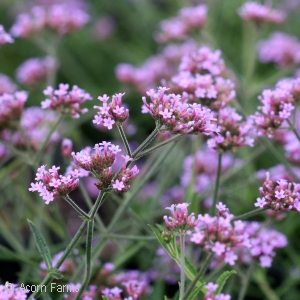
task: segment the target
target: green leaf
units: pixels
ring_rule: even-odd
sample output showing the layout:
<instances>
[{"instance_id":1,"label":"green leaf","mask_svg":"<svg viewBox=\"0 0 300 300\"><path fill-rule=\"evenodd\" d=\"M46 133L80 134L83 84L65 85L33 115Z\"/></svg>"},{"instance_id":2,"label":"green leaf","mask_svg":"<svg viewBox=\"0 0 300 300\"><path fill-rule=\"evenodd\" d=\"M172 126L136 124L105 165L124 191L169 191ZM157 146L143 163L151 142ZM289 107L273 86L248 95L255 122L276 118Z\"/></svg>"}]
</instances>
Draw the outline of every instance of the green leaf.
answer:
<instances>
[{"instance_id":1,"label":"green leaf","mask_svg":"<svg viewBox=\"0 0 300 300\"><path fill-rule=\"evenodd\" d=\"M50 273L53 278L58 279L62 279L64 277L60 272L56 270L52 270L51 273Z\"/></svg>"},{"instance_id":2,"label":"green leaf","mask_svg":"<svg viewBox=\"0 0 300 300\"><path fill-rule=\"evenodd\" d=\"M189 300L193 300L201 290L202 290L203 286L200 286L196 288L190 295L188 299Z\"/></svg>"},{"instance_id":3,"label":"green leaf","mask_svg":"<svg viewBox=\"0 0 300 300\"><path fill-rule=\"evenodd\" d=\"M102 296L102 299L105 300L109 300L106 296Z\"/></svg>"},{"instance_id":4,"label":"green leaf","mask_svg":"<svg viewBox=\"0 0 300 300\"><path fill-rule=\"evenodd\" d=\"M231 275L236 274L236 271L234 270L230 270L232 271L226 271L222 273L219 277L216 282L218 284L218 288L217 289L214 293L214 295L221 293L224 286L227 280Z\"/></svg>"},{"instance_id":5,"label":"green leaf","mask_svg":"<svg viewBox=\"0 0 300 300\"><path fill-rule=\"evenodd\" d=\"M52 260L50 252L45 240L40 232L35 225L31 220L27 219L28 222L31 230L34 236L35 241L39 252L47 267L48 272L49 271L52 270Z\"/></svg>"}]
</instances>

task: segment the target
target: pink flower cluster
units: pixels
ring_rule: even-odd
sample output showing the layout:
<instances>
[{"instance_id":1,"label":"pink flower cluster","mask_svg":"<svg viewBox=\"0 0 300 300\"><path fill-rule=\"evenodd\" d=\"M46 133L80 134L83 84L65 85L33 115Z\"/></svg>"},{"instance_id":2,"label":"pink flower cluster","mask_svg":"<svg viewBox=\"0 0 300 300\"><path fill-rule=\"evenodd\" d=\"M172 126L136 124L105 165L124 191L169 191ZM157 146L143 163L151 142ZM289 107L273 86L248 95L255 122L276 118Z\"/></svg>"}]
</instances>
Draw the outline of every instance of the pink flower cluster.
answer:
<instances>
[{"instance_id":1,"label":"pink flower cluster","mask_svg":"<svg viewBox=\"0 0 300 300\"><path fill-rule=\"evenodd\" d=\"M259 3L253 1L249 1L244 3L240 9L239 7L238 13L241 17L242 19L247 20L255 21L257 23L273 23L277 24L282 23L285 19L285 13L281 11L277 10L271 8L270 3L266 3L263 5Z\"/></svg>"},{"instance_id":2,"label":"pink flower cluster","mask_svg":"<svg viewBox=\"0 0 300 300\"><path fill-rule=\"evenodd\" d=\"M60 167L52 166L52 168L47 171L44 164L37 171L35 180L38 182L34 183L31 183L31 188L28 190L32 192L38 191L40 195L45 201L45 204L49 204L50 202L55 200L60 197L64 197L77 188L79 184L79 178L78 172L73 172L72 176L70 175L67 176L59 175L57 171L61 168Z\"/></svg>"},{"instance_id":3,"label":"pink flower cluster","mask_svg":"<svg viewBox=\"0 0 300 300\"><path fill-rule=\"evenodd\" d=\"M182 44L170 44L163 48L163 50L157 54L148 58L142 65L136 67L130 64L124 63L117 65L115 72L117 77L119 81L124 82L131 83L140 93L144 94L148 90L156 87L164 81L169 80L172 76L176 74L181 59L183 55L195 51L197 48L196 44L193 40L189 40Z\"/></svg>"},{"instance_id":4,"label":"pink flower cluster","mask_svg":"<svg viewBox=\"0 0 300 300\"><path fill-rule=\"evenodd\" d=\"M258 57L261 62L266 63L272 62L276 64L280 67L285 67L294 64L300 63L300 43L297 38L284 33L278 32L274 32L269 39L265 40L259 41L257 45Z\"/></svg>"},{"instance_id":5,"label":"pink flower cluster","mask_svg":"<svg viewBox=\"0 0 300 300\"><path fill-rule=\"evenodd\" d=\"M269 172L266 175L266 179L263 184L263 185L259 190L262 198L257 198L257 202L254 205L261 208L267 208L278 211L288 211L292 210L300 213L300 184L292 182L288 182L287 180L283 179L278 180L275 182L270 180Z\"/></svg>"},{"instance_id":6,"label":"pink flower cluster","mask_svg":"<svg viewBox=\"0 0 300 300\"><path fill-rule=\"evenodd\" d=\"M42 58L33 58L29 59L24 62L17 68L16 73L16 77L18 81L22 84L29 86L35 86L40 83L47 78L47 76L53 72L54 70L58 68L58 64L54 58L50 57L46 57Z\"/></svg>"},{"instance_id":7,"label":"pink flower cluster","mask_svg":"<svg viewBox=\"0 0 300 300\"><path fill-rule=\"evenodd\" d=\"M20 287L17 284L9 283L7 281L6 285L0 285L0 299L7 300L26 300L29 295L28 294L30 291L24 288Z\"/></svg>"},{"instance_id":8,"label":"pink flower cluster","mask_svg":"<svg viewBox=\"0 0 300 300\"><path fill-rule=\"evenodd\" d=\"M98 124L98 125L102 124L104 126L108 129L112 129L113 124L118 123L122 123L128 119L129 115L129 110L123 106L122 101L122 97L123 97L125 93L120 93L112 96L112 101L108 105L107 100L108 102L109 98L106 94L101 97L100 95L98 99L103 103L102 106L94 106L94 108L99 109L99 112L95 116L93 122L94 124Z\"/></svg>"},{"instance_id":9,"label":"pink flower cluster","mask_svg":"<svg viewBox=\"0 0 300 300\"><path fill-rule=\"evenodd\" d=\"M242 116L239 115L234 108L226 107L219 110L217 118L218 118L217 123L219 130L219 134L214 136L210 139L207 142L208 147L216 150L220 152L224 152L230 150L234 152L237 151L237 147L241 147L247 145L253 148L254 144L254 140L251 136L252 127L250 122L244 122L238 123L242 120Z\"/></svg>"},{"instance_id":10,"label":"pink flower cluster","mask_svg":"<svg viewBox=\"0 0 300 300\"><path fill-rule=\"evenodd\" d=\"M159 86L158 91L150 90L147 93L151 100L150 105L146 101L146 97L141 98L144 102L143 111L145 113L150 113L160 127L164 126L163 130L168 131L173 134L177 133L184 134L198 134L202 133L206 135L209 135L214 132L218 132L216 125L214 123L215 119L211 111L207 108L203 107L199 104L189 104L182 99L180 95L170 94L168 95L164 92L169 89Z\"/></svg>"},{"instance_id":11,"label":"pink flower cluster","mask_svg":"<svg viewBox=\"0 0 300 300\"><path fill-rule=\"evenodd\" d=\"M256 112L255 115L250 116L254 123L253 126L257 131L258 136L266 135L270 138L272 138L274 134L275 129L279 128L285 120L289 118L291 114L291 112L294 108L295 100L293 96L289 90L277 87L275 90L263 90L262 95L257 98L262 102L263 106L257 108L262 112Z\"/></svg>"},{"instance_id":12,"label":"pink flower cluster","mask_svg":"<svg viewBox=\"0 0 300 300\"><path fill-rule=\"evenodd\" d=\"M218 211L217 216L212 217L207 214L203 215L199 215L199 223L195 228L195 232L190 234L190 240L191 242L204 248L208 252L214 252L217 260L221 260L233 266L238 258L236 250L242 247L251 248L248 234L245 233L245 224L241 221L234 221L232 226L231 221L234 217L229 211L224 204L220 202L217 206ZM203 230L204 227L207 230Z\"/></svg>"},{"instance_id":13,"label":"pink flower cluster","mask_svg":"<svg viewBox=\"0 0 300 300\"><path fill-rule=\"evenodd\" d=\"M13 43L14 41L12 37L11 38L10 34L6 33L4 29L3 25L0 24L0 46L1 46L7 43Z\"/></svg>"},{"instance_id":14,"label":"pink flower cluster","mask_svg":"<svg viewBox=\"0 0 300 300\"><path fill-rule=\"evenodd\" d=\"M206 5L201 4L195 7L185 7L180 10L178 16L168 19L164 20L160 22L160 32L155 34L155 38L157 42L162 43L166 43L172 40L182 40L186 38L189 32L195 29L202 27L206 22L207 9Z\"/></svg>"},{"instance_id":15,"label":"pink flower cluster","mask_svg":"<svg viewBox=\"0 0 300 300\"><path fill-rule=\"evenodd\" d=\"M28 95L25 91L19 91L12 94L4 94L0 96L0 133L3 129L10 128L15 128L17 124L13 124L13 122L19 121L20 118L22 114L24 106L24 103L27 101Z\"/></svg>"},{"instance_id":16,"label":"pink flower cluster","mask_svg":"<svg viewBox=\"0 0 300 300\"><path fill-rule=\"evenodd\" d=\"M208 291L205 295L204 298L204 300L230 300L231 298L231 296L226 294L221 293L219 294L215 294L216 289L217 291L218 285L219 284L215 284L212 282L210 282L206 284L205 287Z\"/></svg>"},{"instance_id":17,"label":"pink flower cluster","mask_svg":"<svg viewBox=\"0 0 300 300\"><path fill-rule=\"evenodd\" d=\"M8 76L5 75L0 73L0 96L6 93L7 94L13 94L17 89L17 87Z\"/></svg>"},{"instance_id":18,"label":"pink flower cluster","mask_svg":"<svg viewBox=\"0 0 300 300\"><path fill-rule=\"evenodd\" d=\"M89 20L89 15L84 11L77 6L65 4L54 4L47 6L36 6L31 9L30 13L23 13L18 16L16 21L11 29L11 34L15 37L28 38L37 33L47 28L56 32L61 35L69 33L77 30L83 27Z\"/></svg>"},{"instance_id":19,"label":"pink flower cluster","mask_svg":"<svg viewBox=\"0 0 300 300\"><path fill-rule=\"evenodd\" d=\"M113 287L115 288L106 288L102 290L102 294L109 300L122 300L122 298L121 294L123 290L117 287Z\"/></svg>"},{"instance_id":20,"label":"pink flower cluster","mask_svg":"<svg viewBox=\"0 0 300 300\"><path fill-rule=\"evenodd\" d=\"M245 263L249 263L251 259L257 259L259 262L261 267L266 268L271 267L272 262L275 255L275 251L280 248L284 247L288 244L286 236L279 232L273 229L269 228L261 228L261 224L257 222L245 222L245 233L248 234L251 245L251 248L240 252L239 255L239 260Z\"/></svg>"},{"instance_id":21,"label":"pink flower cluster","mask_svg":"<svg viewBox=\"0 0 300 300\"><path fill-rule=\"evenodd\" d=\"M198 225L200 221L200 217L198 215L197 220L193 213L192 212L189 216L187 207L189 206L189 203L181 203L176 205L172 204L171 207L166 207L166 209L170 210L172 214L172 217L164 216L163 218L166 223L167 226L174 231L180 234L185 233L189 230L194 228Z\"/></svg>"},{"instance_id":22,"label":"pink flower cluster","mask_svg":"<svg viewBox=\"0 0 300 300\"><path fill-rule=\"evenodd\" d=\"M119 173L116 174L116 178L113 179L113 175L112 166L116 159L116 154L122 150L117 146L109 142L101 142L103 143L96 144L94 148L94 154L89 150L84 150L76 153L72 152L72 156L77 165L83 169L92 173L94 177L98 179L96 185L99 190L107 189L111 187L116 193L127 192L130 187L129 183L139 172L138 168L135 166L131 169L127 168L127 164L131 159L130 157L121 155L125 160L122 168Z\"/></svg>"},{"instance_id":23,"label":"pink flower cluster","mask_svg":"<svg viewBox=\"0 0 300 300\"><path fill-rule=\"evenodd\" d=\"M88 93L74 85L71 91L68 91L70 85L66 84L59 84L59 89L55 90L49 86L45 91L44 89L44 94L49 97L44 101L40 102L43 109L47 108L58 112L59 113L64 113L69 114L73 118L79 118L81 114L85 113L89 110L86 108L83 109L79 106L88 100L92 100L92 97Z\"/></svg>"}]
</instances>

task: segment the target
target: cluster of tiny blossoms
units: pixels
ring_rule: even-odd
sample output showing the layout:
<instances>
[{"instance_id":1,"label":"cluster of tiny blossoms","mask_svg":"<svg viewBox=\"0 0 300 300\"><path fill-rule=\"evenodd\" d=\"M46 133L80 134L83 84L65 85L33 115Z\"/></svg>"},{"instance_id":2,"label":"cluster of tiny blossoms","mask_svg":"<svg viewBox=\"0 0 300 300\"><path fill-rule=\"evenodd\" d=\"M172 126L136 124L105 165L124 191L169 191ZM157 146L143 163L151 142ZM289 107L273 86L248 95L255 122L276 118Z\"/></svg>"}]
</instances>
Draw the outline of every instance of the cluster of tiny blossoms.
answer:
<instances>
[{"instance_id":1,"label":"cluster of tiny blossoms","mask_svg":"<svg viewBox=\"0 0 300 300\"><path fill-rule=\"evenodd\" d=\"M251 131L252 129L251 122L243 122L239 123L243 118L236 112L235 108L230 107L226 107L219 110L217 117L217 123L219 130L219 134L214 136L210 139L207 142L208 147L216 150L220 152L224 152L230 150L234 152L237 151L237 147L241 147L247 145L253 148L254 144L254 140L251 136Z\"/></svg>"},{"instance_id":2,"label":"cluster of tiny blossoms","mask_svg":"<svg viewBox=\"0 0 300 300\"><path fill-rule=\"evenodd\" d=\"M121 151L118 146L114 145L109 142L101 142L103 143L96 144L94 148L94 153L90 150L83 150L76 153L72 152L72 156L77 165L81 168L92 173L94 177L98 179L96 185L99 190L106 189L112 187L115 192L119 193L128 191L130 182L139 172L139 171L136 165L131 169L127 167L127 163L131 160L131 157L121 155L124 159L124 163L119 173L116 174L114 179L112 167L116 159L116 154Z\"/></svg>"},{"instance_id":3,"label":"cluster of tiny blossoms","mask_svg":"<svg viewBox=\"0 0 300 300\"><path fill-rule=\"evenodd\" d=\"M270 180L269 172L266 175L266 179L263 184L263 185L259 190L262 198L257 198L257 202L254 205L261 208L267 208L278 211L288 211L292 210L300 213L300 184L292 182L288 182L287 180L283 179L278 180L275 182Z\"/></svg>"},{"instance_id":4,"label":"cluster of tiny blossoms","mask_svg":"<svg viewBox=\"0 0 300 300\"><path fill-rule=\"evenodd\" d=\"M207 9L206 5L201 4L195 7L185 7L180 10L178 16L168 19L164 20L160 22L160 31L155 36L156 41L160 43L166 43L172 40L182 40L186 38L188 33L194 29L202 27L206 22Z\"/></svg>"},{"instance_id":5,"label":"cluster of tiny blossoms","mask_svg":"<svg viewBox=\"0 0 300 300\"><path fill-rule=\"evenodd\" d=\"M8 282L4 285L0 284L0 299L7 300L26 300L28 296L29 295L27 295L30 291L24 288L20 287L17 284L9 283Z\"/></svg>"},{"instance_id":6,"label":"cluster of tiny blossoms","mask_svg":"<svg viewBox=\"0 0 300 300\"><path fill-rule=\"evenodd\" d=\"M73 118L79 118L81 114L85 113L89 110L85 108L83 109L79 107L87 100L92 100L90 94L79 88L75 85L73 86L71 91L68 91L70 85L66 84L59 84L59 89L55 90L49 86L45 91L44 89L44 94L49 97L44 101L40 102L43 109L50 109L58 112L59 113L64 113L69 114Z\"/></svg>"},{"instance_id":7,"label":"cluster of tiny blossoms","mask_svg":"<svg viewBox=\"0 0 300 300\"><path fill-rule=\"evenodd\" d=\"M238 10L238 14L243 18L241 19L254 21L259 24L260 23L273 23L277 24L281 23L285 20L285 16L284 12L277 10L271 8L270 3L262 4L256 2L248 1L250 2L245 2L242 7Z\"/></svg>"},{"instance_id":8,"label":"cluster of tiny blossoms","mask_svg":"<svg viewBox=\"0 0 300 300\"><path fill-rule=\"evenodd\" d=\"M234 265L238 257L236 253L236 250L242 247L251 248L248 236L245 232L245 224L241 221L235 221L231 225L231 221L234 217L229 211L224 204L220 202L216 206L218 210L217 216L213 217L207 214L203 215L199 215L199 223L195 228L195 232L190 233L190 241L195 244L203 247L205 251L215 253L216 259L224 261L230 265Z\"/></svg>"},{"instance_id":9,"label":"cluster of tiny blossoms","mask_svg":"<svg viewBox=\"0 0 300 300\"><path fill-rule=\"evenodd\" d=\"M210 282L206 284L205 287L208 291L205 295L204 298L204 300L230 300L231 298L231 296L227 294L219 293L221 294L215 294L216 289L217 291L218 285L219 284L215 284L212 282Z\"/></svg>"},{"instance_id":10,"label":"cluster of tiny blossoms","mask_svg":"<svg viewBox=\"0 0 300 300\"><path fill-rule=\"evenodd\" d=\"M192 229L196 227L200 221L200 217L198 215L197 220L193 213L192 212L189 216L187 207L189 206L189 203L181 203L176 205L172 203L171 207L166 207L166 209L170 210L172 214L172 217L164 216L163 218L169 228L178 233L186 233L187 231Z\"/></svg>"},{"instance_id":11,"label":"cluster of tiny blossoms","mask_svg":"<svg viewBox=\"0 0 300 300\"><path fill-rule=\"evenodd\" d=\"M23 13L18 16L16 21L13 25L11 29L11 34L15 37L28 38L38 33L47 28L56 32L60 34L66 34L77 30L83 27L89 20L89 15L84 11L78 7L73 5L63 4L53 4L48 6L36 6L31 9L30 13Z\"/></svg>"},{"instance_id":12,"label":"cluster of tiny blossoms","mask_svg":"<svg viewBox=\"0 0 300 300\"><path fill-rule=\"evenodd\" d=\"M112 96L112 101L108 105L107 100L108 102L109 98L106 94L103 97L99 96L98 99L103 103L102 106L94 106L94 108L99 109L99 112L95 116L93 122L94 124L101 125L105 126L108 130L112 129L113 124L118 123L122 123L127 120L127 119L129 115L129 110L122 105L122 98L125 93L120 93Z\"/></svg>"},{"instance_id":13,"label":"cluster of tiny blossoms","mask_svg":"<svg viewBox=\"0 0 300 300\"><path fill-rule=\"evenodd\" d=\"M6 93L6 94L10 94L14 93L17 89L16 83L15 85L12 80L7 75L3 74L0 73L0 96Z\"/></svg>"},{"instance_id":14,"label":"cluster of tiny blossoms","mask_svg":"<svg viewBox=\"0 0 300 300\"><path fill-rule=\"evenodd\" d=\"M199 104L194 103L189 105L179 94L165 94L165 91L169 89L164 87L159 87L158 91L150 90L147 93L151 100L150 105L146 101L146 97L141 98L144 102L143 111L145 113L150 113L160 127L164 126L163 130L168 131L173 134L177 133L184 134L198 134L202 133L206 135L209 135L214 132L218 132L218 129L214 123L215 119L210 109L203 107Z\"/></svg>"},{"instance_id":15,"label":"cluster of tiny blossoms","mask_svg":"<svg viewBox=\"0 0 300 300\"><path fill-rule=\"evenodd\" d=\"M280 32L274 32L267 40L263 40L258 42L257 49L258 53L258 57L261 62L266 63L272 62L276 64L281 67L285 67L296 63L300 63L300 43L296 37Z\"/></svg>"},{"instance_id":16,"label":"cluster of tiny blossoms","mask_svg":"<svg viewBox=\"0 0 300 300\"><path fill-rule=\"evenodd\" d=\"M18 81L22 84L29 86L34 86L42 82L50 74L58 67L58 65L55 59L51 57L45 57L43 58L33 58L29 59L24 62L17 68L16 73L16 77Z\"/></svg>"},{"instance_id":17,"label":"cluster of tiny blossoms","mask_svg":"<svg viewBox=\"0 0 300 300\"><path fill-rule=\"evenodd\" d=\"M6 33L4 29L3 25L0 24L0 46L1 46L7 43L13 43L14 41L12 37L11 38L10 34Z\"/></svg>"},{"instance_id":18,"label":"cluster of tiny blossoms","mask_svg":"<svg viewBox=\"0 0 300 300\"><path fill-rule=\"evenodd\" d=\"M47 171L44 164L37 170L35 181L36 179L37 183L31 183L31 188L28 190L32 192L38 191L40 195L45 201L45 204L49 204L50 202L55 200L59 197L64 197L68 195L72 191L76 189L79 185L78 172L73 172L73 174L67 176L59 175L57 171L61 168L60 167L52 166L52 168Z\"/></svg>"}]
</instances>

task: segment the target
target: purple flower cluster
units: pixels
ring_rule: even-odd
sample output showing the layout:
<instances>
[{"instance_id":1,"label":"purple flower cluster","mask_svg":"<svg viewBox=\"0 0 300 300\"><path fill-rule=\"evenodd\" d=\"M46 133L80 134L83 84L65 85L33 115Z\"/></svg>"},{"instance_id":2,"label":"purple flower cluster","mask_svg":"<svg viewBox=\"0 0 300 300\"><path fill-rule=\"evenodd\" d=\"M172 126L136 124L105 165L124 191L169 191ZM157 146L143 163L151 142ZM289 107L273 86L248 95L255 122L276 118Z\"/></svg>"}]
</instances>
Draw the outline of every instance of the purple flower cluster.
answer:
<instances>
[{"instance_id":1,"label":"purple flower cluster","mask_svg":"<svg viewBox=\"0 0 300 300\"><path fill-rule=\"evenodd\" d=\"M166 43L172 40L182 40L186 38L189 32L195 29L202 27L206 22L207 9L206 5L201 4L195 7L184 7L179 11L178 16L168 19L164 20L160 22L160 32L156 33L155 36L156 41L160 43Z\"/></svg>"},{"instance_id":2,"label":"purple flower cluster","mask_svg":"<svg viewBox=\"0 0 300 300\"><path fill-rule=\"evenodd\" d=\"M122 300L122 298L121 294L123 290L117 287L113 287L115 288L106 288L102 290L102 294L109 300Z\"/></svg>"},{"instance_id":3,"label":"purple flower cluster","mask_svg":"<svg viewBox=\"0 0 300 300\"><path fill-rule=\"evenodd\" d=\"M49 97L44 101L40 102L43 109L47 108L58 112L59 113L64 113L69 114L73 118L79 118L81 114L85 113L89 110L86 108L83 109L79 106L88 100L92 100L90 94L79 88L75 85L73 86L71 91L68 91L70 85L66 84L59 84L59 89L55 90L49 86L45 91L44 89L44 94Z\"/></svg>"},{"instance_id":4,"label":"purple flower cluster","mask_svg":"<svg viewBox=\"0 0 300 300\"><path fill-rule=\"evenodd\" d=\"M187 231L192 229L196 227L200 221L200 217L198 215L197 220L193 213L192 212L189 216L187 207L189 206L189 203L181 203L176 205L172 204L171 207L166 207L166 209L170 210L172 214L172 217L164 216L163 218L166 223L167 226L171 229L177 233L181 234L182 233L186 233Z\"/></svg>"},{"instance_id":5,"label":"purple flower cluster","mask_svg":"<svg viewBox=\"0 0 300 300\"><path fill-rule=\"evenodd\" d=\"M205 287L208 291L205 295L204 298L204 300L230 300L231 298L231 296L226 294L221 293L219 294L215 294L216 289L217 291L218 285L219 284L215 284L212 282L210 282L206 284Z\"/></svg>"},{"instance_id":6,"label":"purple flower cluster","mask_svg":"<svg viewBox=\"0 0 300 300\"><path fill-rule=\"evenodd\" d=\"M238 147L241 147L247 145L253 148L254 144L254 139L251 137L252 133L252 126L251 122L243 122L239 123L243 118L236 112L235 108L230 107L226 107L219 110L217 117L217 123L219 131L219 134L214 136L210 139L207 142L208 147L216 150L220 152L224 152L230 150L236 152Z\"/></svg>"},{"instance_id":7,"label":"purple flower cluster","mask_svg":"<svg viewBox=\"0 0 300 300\"><path fill-rule=\"evenodd\" d=\"M10 283L6 283L6 285L0 285L0 299L7 300L26 300L28 296L29 295L27 295L30 291L24 288L20 287L16 284Z\"/></svg>"},{"instance_id":8,"label":"purple flower cluster","mask_svg":"<svg viewBox=\"0 0 300 300\"><path fill-rule=\"evenodd\" d=\"M251 1L247 2L246 1L238 11L238 13L241 17L243 19L248 21L249 20L254 21L259 24L262 23L273 23L278 24L282 23L285 19L286 15L283 11L277 10L271 8L270 3L267 3L263 5L259 3Z\"/></svg>"},{"instance_id":9,"label":"purple flower cluster","mask_svg":"<svg viewBox=\"0 0 300 300\"><path fill-rule=\"evenodd\" d=\"M151 100L150 105L146 101L146 97L142 98L144 103L143 110L144 113L150 113L160 127L164 126L163 130L168 131L173 134L179 133L182 134L198 134L202 133L206 135L209 135L214 132L219 132L216 126L213 122L216 120L211 111L207 108L195 103L194 104L190 104L183 100L179 94L164 94L167 88L159 86L158 91L150 90L147 93Z\"/></svg>"},{"instance_id":10,"label":"purple flower cluster","mask_svg":"<svg viewBox=\"0 0 300 300\"><path fill-rule=\"evenodd\" d=\"M107 189L111 187L116 193L120 193L128 191L130 182L139 172L138 168L135 166L131 169L127 167L127 163L132 159L127 156L122 156L125 160L122 168L119 173L116 174L115 179L113 174L112 167L116 159L116 154L121 151L118 146L114 145L109 142L101 142L103 143L96 144L94 148L94 153L92 153L91 149L86 149L76 153L72 152L72 156L77 165L81 168L87 171L92 173L94 177L98 179L96 185L99 190Z\"/></svg>"},{"instance_id":11,"label":"purple flower cluster","mask_svg":"<svg viewBox=\"0 0 300 300\"><path fill-rule=\"evenodd\" d=\"M45 201L45 204L49 204L50 202L55 200L59 197L64 197L77 188L79 184L79 178L78 172L73 172L72 176L70 175L67 176L59 175L57 171L61 168L60 167L52 166L52 168L47 171L44 164L37 171L35 180L38 182L34 183L31 183L31 188L28 190L32 192L38 191L40 195Z\"/></svg>"},{"instance_id":12,"label":"purple flower cluster","mask_svg":"<svg viewBox=\"0 0 300 300\"><path fill-rule=\"evenodd\" d=\"M234 221L232 225L231 221L234 216L230 214L228 208L221 202L216 206L218 210L217 216L212 217L207 214L198 216L200 221L195 228L195 232L190 234L190 240L191 242L204 248L207 252L211 252L215 253L216 259L224 261L230 265L234 265L238 258L236 250L242 247L251 248L248 234L245 233L245 224L241 221ZM207 230L203 230L204 227Z\"/></svg>"},{"instance_id":13,"label":"purple flower cluster","mask_svg":"<svg viewBox=\"0 0 300 300\"><path fill-rule=\"evenodd\" d=\"M108 105L107 100L108 102L109 98L106 94L101 97L100 95L98 99L103 103L102 106L94 106L94 108L99 109L99 112L95 116L93 122L94 124L101 125L101 124L110 130L115 123L122 123L128 119L129 115L129 110L123 106L122 101L122 97L123 97L125 93L120 93L112 96L112 101Z\"/></svg>"},{"instance_id":14,"label":"purple flower cluster","mask_svg":"<svg viewBox=\"0 0 300 300\"><path fill-rule=\"evenodd\" d=\"M58 64L54 58L50 57L46 57L42 58L33 58L29 59L24 62L17 68L16 73L16 77L19 82L27 86L35 86L44 80L50 74L58 68Z\"/></svg>"},{"instance_id":15,"label":"purple flower cluster","mask_svg":"<svg viewBox=\"0 0 300 300\"><path fill-rule=\"evenodd\" d=\"M15 37L28 38L35 34L40 32L46 28L54 31L61 35L69 33L77 30L83 27L89 20L89 15L83 10L73 5L63 4L54 4L47 6L36 6L31 9L30 13L23 13L18 16L16 21L11 29L11 34Z\"/></svg>"},{"instance_id":16,"label":"purple flower cluster","mask_svg":"<svg viewBox=\"0 0 300 300\"><path fill-rule=\"evenodd\" d=\"M269 172L266 175L266 179L263 184L263 185L259 190L262 198L257 198L257 202L254 205L261 208L267 208L278 211L288 211L292 210L300 213L300 184L292 182L288 182L287 180L283 179L278 180L275 182L270 180Z\"/></svg>"},{"instance_id":17,"label":"purple flower cluster","mask_svg":"<svg viewBox=\"0 0 300 300\"><path fill-rule=\"evenodd\" d=\"M276 64L280 67L285 67L296 63L300 63L300 43L297 38L284 33L279 32L275 32L266 40L259 41L257 45L258 57L261 62L266 63L272 62Z\"/></svg>"},{"instance_id":18,"label":"purple flower cluster","mask_svg":"<svg viewBox=\"0 0 300 300\"><path fill-rule=\"evenodd\" d=\"M5 75L0 73L0 96L6 93L7 94L12 94L17 91L17 87L8 76Z\"/></svg>"},{"instance_id":19,"label":"purple flower cluster","mask_svg":"<svg viewBox=\"0 0 300 300\"><path fill-rule=\"evenodd\" d=\"M3 25L0 24L0 46L1 46L7 43L13 43L14 41L12 37L11 38L10 34L6 33L4 29Z\"/></svg>"},{"instance_id":20,"label":"purple flower cluster","mask_svg":"<svg viewBox=\"0 0 300 300\"><path fill-rule=\"evenodd\" d=\"M16 126L17 125L13 123L19 121L23 112L24 104L27 100L28 94L24 91L19 91L12 94L4 94L0 96L0 133L3 129L10 128L15 128Z\"/></svg>"}]
</instances>

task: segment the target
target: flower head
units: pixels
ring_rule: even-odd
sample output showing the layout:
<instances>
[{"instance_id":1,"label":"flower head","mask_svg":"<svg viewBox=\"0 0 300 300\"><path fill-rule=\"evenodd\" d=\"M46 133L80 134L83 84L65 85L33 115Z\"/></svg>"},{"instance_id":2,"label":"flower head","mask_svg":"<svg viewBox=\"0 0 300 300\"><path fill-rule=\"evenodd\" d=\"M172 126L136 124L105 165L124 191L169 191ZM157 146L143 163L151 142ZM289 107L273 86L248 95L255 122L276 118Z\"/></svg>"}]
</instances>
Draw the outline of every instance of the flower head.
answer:
<instances>
[{"instance_id":1,"label":"flower head","mask_svg":"<svg viewBox=\"0 0 300 300\"><path fill-rule=\"evenodd\" d=\"M11 38L10 34L6 33L4 29L3 25L0 24L0 46L1 46L7 43L13 43L14 41L12 37Z\"/></svg>"}]
</instances>

